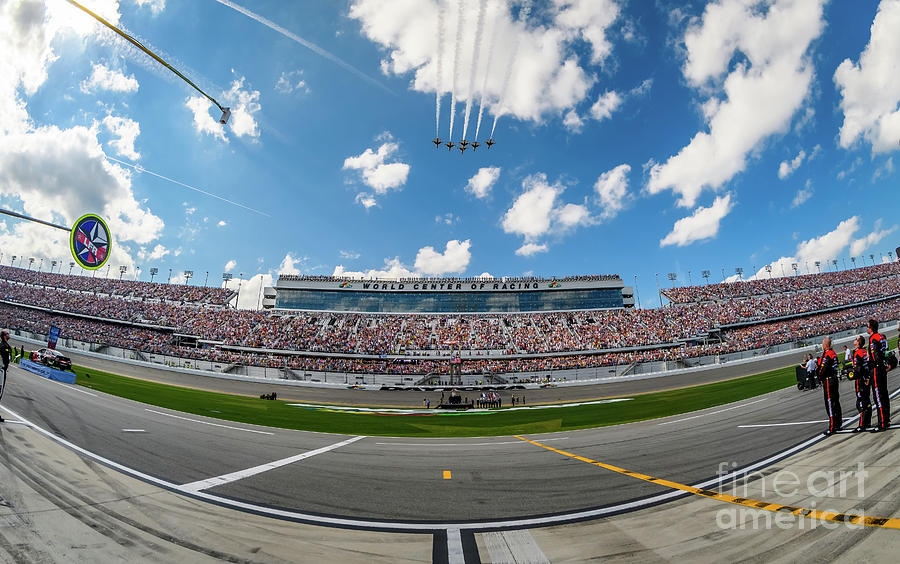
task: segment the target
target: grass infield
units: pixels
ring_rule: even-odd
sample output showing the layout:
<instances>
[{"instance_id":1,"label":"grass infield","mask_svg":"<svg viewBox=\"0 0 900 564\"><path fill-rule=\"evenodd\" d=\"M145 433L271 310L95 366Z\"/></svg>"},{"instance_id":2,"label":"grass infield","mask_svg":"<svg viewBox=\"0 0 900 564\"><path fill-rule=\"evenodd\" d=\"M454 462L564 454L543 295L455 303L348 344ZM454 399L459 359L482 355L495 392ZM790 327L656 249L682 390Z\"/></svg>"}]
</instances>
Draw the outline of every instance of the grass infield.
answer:
<instances>
[{"instance_id":1,"label":"grass infield","mask_svg":"<svg viewBox=\"0 0 900 564\"><path fill-rule=\"evenodd\" d=\"M250 424L310 431L371 436L439 437L486 436L544 433L605 426L670 416L742 400L796 385L794 366L721 382L673 390L631 395L629 401L577 406L564 406L527 410L498 410L487 415L448 413L432 410L433 414L417 415L350 413L327 409L315 409L290 406L290 402L268 400L167 385L75 366L76 383L87 388L152 405L188 413ZM292 389L293 394L302 394L302 389Z\"/></svg>"}]
</instances>

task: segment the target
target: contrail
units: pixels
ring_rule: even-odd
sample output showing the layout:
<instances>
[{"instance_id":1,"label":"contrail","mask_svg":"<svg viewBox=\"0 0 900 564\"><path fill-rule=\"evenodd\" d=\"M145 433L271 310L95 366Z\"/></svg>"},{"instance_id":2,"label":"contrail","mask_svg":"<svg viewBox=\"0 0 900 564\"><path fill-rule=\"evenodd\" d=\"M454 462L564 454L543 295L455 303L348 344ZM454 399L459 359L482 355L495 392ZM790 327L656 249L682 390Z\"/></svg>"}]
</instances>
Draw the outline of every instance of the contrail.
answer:
<instances>
[{"instance_id":1,"label":"contrail","mask_svg":"<svg viewBox=\"0 0 900 564\"><path fill-rule=\"evenodd\" d=\"M459 0L454 60L451 98L450 131L449 139L452 139L455 116L456 93L458 78L458 64L459 60L461 39L464 19L464 0Z\"/></svg>"},{"instance_id":2,"label":"contrail","mask_svg":"<svg viewBox=\"0 0 900 564\"><path fill-rule=\"evenodd\" d=\"M326 50L313 43L302 38L273 22L251 11L228 0L214 0L217 2L247 16L256 21L276 31L284 36L309 49L321 56L331 61L373 85L393 95L397 95L393 91L373 78Z\"/></svg>"},{"instance_id":3,"label":"contrail","mask_svg":"<svg viewBox=\"0 0 900 564\"><path fill-rule=\"evenodd\" d=\"M142 166L130 163L105 155L105 158L120 164L131 168L138 172L145 172L156 177L181 186L190 190L212 197L230 204L253 212L266 217L271 217L269 214L253 208L244 205L198 188L189 185L146 169Z\"/></svg>"},{"instance_id":4,"label":"contrail","mask_svg":"<svg viewBox=\"0 0 900 564\"><path fill-rule=\"evenodd\" d=\"M443 0L438 0L438 27L437 32L438 41L437 64L436 95L436 132L435 137L439 138L439 127L442 91L442 85L443 71L442 67L444 36L444 13Z\"/></svg>"},{"instance_id":5,"label":"contrail","mask_svg":"<svg viewBox=\"0 0 900 564\"><path fill-rule=\"evenodd\" d=\"M475 74L477 69L483 26L483 20L485 9L486 0L480 0L476 23L476 29L472 52L471 65L468 88L468 96L464 116L463 139L467 139L467 132L474 91Z\"/></svg>"},{"instance_id":6,"label":"contrail","mask_svg":"<svg viewBox=\"0 0 900 564\"><path fill-rule=\"evenodd\" d=\"M484 107L485 92L487 87L487 81L490 74L493 56L493 51L498 27L497 24L497 13L495 13L493 21L494 23L491 33L491 38L488 47L488 55L485 72L480 91L479 111L478 113L475 137L475 141L479 139L480 126L482 119Z\"/></svg>"},{"instance_id":7,"label":"contrail","mask_svg":"<svg viewBox=\"0 0 900 564\"><path fill-rule=\"evenodd\" d=\"M503 105L505 104L506 96L513 69L517 60L517 56L520 44L520 36L517 37L507 70L502 87L499 105L499 110L495 115L490 137L493 138L494 133L499 117L505 113ZM520 10L517 22L523 24L531 12L531 0L527 0Z\"/></svg>"}]
</instances>

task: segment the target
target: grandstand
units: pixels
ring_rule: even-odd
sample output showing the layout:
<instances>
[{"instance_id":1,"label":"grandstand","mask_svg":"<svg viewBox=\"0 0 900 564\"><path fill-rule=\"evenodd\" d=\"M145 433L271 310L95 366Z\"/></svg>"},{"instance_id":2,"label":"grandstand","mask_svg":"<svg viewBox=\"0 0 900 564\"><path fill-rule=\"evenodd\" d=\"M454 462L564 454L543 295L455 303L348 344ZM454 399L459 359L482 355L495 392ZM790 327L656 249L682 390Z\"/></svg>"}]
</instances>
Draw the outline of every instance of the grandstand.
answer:
<instances>
[{"instance_id":1,"label":"grandstand","mask_svg":"<svg viewBox=\"0 0 900 564\"><path fill-rule=\"evenodd\" d=\"M624 285L620 277L615 275L579 276L560 278L403 278L394 280L356 279L321 276L303 276L281 275L275 288L268 290L266 305L283 310L383 313L483 313L555 311L609 309L634 306L633 289Z\"/></svg>"},{"instance_id":2,"label":"grandstand","mask_svg":"<svg viewBox=\"0 0 900 564\"><path fill-rule=\"evenodd\" d=\"M265 311L237 310L227 305L233 297L227 290L41 273L13 267L0 267L0 323L20 334L42 338L53 324L61 328L65 342L78 342L95 351L117 348L144 359L188 360L210 363L213 369L241 373L240 366L279 367L288 378L291 371L422 376L449 374L451 358L461 358L460 372L465 375L503 375L523 379L550 371L630 365L661 361L685 362L689 359L761 350L815 336L859 327L871 316L885 321L900 318L900 262L833 273L670 289L665 291L672 304L664 308L640 309L624 307L628 292L619 277L578 277L554 279L409 279L389 281L366 281L319 277L281 277L273 309ZM476 309L498 302L500 311L429 312L401 311L397 304L441 303ZM611 295L618 295L618 307L585 307L584 292L599 291L596 296ZM327 294L328 309L289 307L303 304L298 297L317 291ZM512 302L541 306L535 310L507 311ZM387 312L368 312L373 293ZM567 299L554 298L553 292L569 292ZM471 294L460 301L459 293Z\"/></svg>"}]
</instances>

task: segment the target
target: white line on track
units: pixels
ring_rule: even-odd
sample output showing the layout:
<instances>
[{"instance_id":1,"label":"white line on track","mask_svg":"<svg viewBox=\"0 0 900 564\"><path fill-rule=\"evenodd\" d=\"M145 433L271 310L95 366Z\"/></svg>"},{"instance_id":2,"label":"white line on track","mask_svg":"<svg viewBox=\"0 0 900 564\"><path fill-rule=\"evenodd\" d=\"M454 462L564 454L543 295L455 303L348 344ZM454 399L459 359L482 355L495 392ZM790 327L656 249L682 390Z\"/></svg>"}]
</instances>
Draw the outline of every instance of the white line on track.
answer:
<instances>
[{"instance_id":1,"label":"white line on track","mask_svg":"<svg viewBox=\"0 0 900 564\"><path fill-rule=\"evenodd\" d=\"M375 445L406 446L426 446L433 447L456 446L463 446L467 447L472 446L489 446L515 444L529 444L520 440L515 441L484 442L480 443L410 443L388 442L376 442ZM560 438L555 438L543 439L542 442L565 440L570 437L562 437Z\"/></svg>"},{"instance_id":2,"label":"white line on track","mask_svg":"<svg viewBox=\"0 0 900 564\"><path fill-rule=\"evenodd\" d=\"M756 424L738 425L737 428L754 428L769 427L790 426L814 424L828 423L828 420L817 420L815 421L789 422L782 423L760 424ZM845 418L842 420L845 422L859 418L856 415L855 417Z\"/></svg>"},{"instance_id":3,"label":"white line on track","mask_svg":"<svg viewBox=\"0 0 900 564\"><path fill-rule=\"evenodd\" d=\"M122 432L129 433L144 433L147 431L143 429L122 429Z\"/></svg>"},{"instance_id":4,"label":"white line on track","mask_svg":"<svg viewBox=\"0 0 900 564\"><path fill-rule=\"evenodd\" d=\"M97 394L84 390L78 389L77 387L71 386L60 382L56 382L63 387L67 388L80 393L95 397L97 397Z\"/></svg>"},{"instance_id":5,"label":"white line on track","mask_svg":"<svg viewBox=\"0 0 900 564\"><path fill-rule=\"evenodd\" d=\"M734 406L709 413L705 413L685 418L680 419L673 421L669 421L657 424L660 426L672 424L695 419L701 417L712 415L744 407L767 400L769 398L764 398L736 406Z\"/></svg>"},{"instance_id":6,"label":"white line on track","mask_svg":"<svg viewBox=\"0 0 900 564\"><path fill-rule=\"evenodd\" d=\"M355 442L366 437L364 436L357 436L340 442L276 461L250 468L182 485L182 489L189 492L197 492L226 484L246 478L296 462L330 451Z\"/></svg>"},{"instance_id":7,"label":"white line on track","mask_svg":"<svg viewBox=\"0 0 900 564\"><path fill-rule=\"evenodd\" d=\"M447 530L447 540L448 560L449 564L465 564L465 560L464 551L462 546L461 531L457 528L452 528Z\"/></svg>"},{"instance_id":8,"label":"white line on track","mask_svg":"<svg viewBox=\"0 0 900 564\"><path fill-rule=\"evenodd\" d=\"M226 425L203 421L166 413L150 409L144 409L148 412L173 418L192 422L211 426L247 432L259 434L274 435L274 433Z\"/></svg>"}]
</instances>

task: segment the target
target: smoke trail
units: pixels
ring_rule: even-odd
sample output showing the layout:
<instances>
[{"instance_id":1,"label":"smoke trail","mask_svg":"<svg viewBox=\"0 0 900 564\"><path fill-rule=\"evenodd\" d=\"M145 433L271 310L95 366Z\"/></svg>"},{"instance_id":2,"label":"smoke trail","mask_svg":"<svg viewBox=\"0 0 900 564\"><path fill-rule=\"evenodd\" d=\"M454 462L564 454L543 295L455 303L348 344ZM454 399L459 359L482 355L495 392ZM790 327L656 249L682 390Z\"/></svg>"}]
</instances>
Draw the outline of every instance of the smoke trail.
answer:
<instances>
[{"instance_id":1,"label":"smoke trail","mask_svg":"<svg viewBox=\"0 0 900 564\"><path fill-rule=\"evenodd\" d=\"M480 127L484 109L485 92L487 87L487 82L491 69L493 57L493 51L497 33L498 26L497 25L497 13L494 14L493 25L490 42L488 46L488 55L485 72L480 91L479 109L476 126L475 141L477 141L479 137Z\"/></svg>"},{"instance_id":2,"label":"smoke trail","mask_svg":"<svg viewBox=\"0 0 900 564\"><path fill-rule=\"evenodd\" d=\"M467 139L467 132L474 92L475 75L477 68L480 49L486 0L480 0L476 23L476 29L472 52L470 73L468 87L468 96L464 114L463 139Z\"/></svg>"},{"instance_id":3,"label":"smoke trail","mask_svg":"<svg viewBox=\"0 0 900 564\"><path fill-rule=\"evenodd\" d=\"M236 11L262 24L331 61L368 82L391 94L397 95L392 90L348 63L317 45L302 38L273 22L229 0L215 0L215 1Z\"/></svg>"},{"instance_id":4,"label":"smoke trail","mask_svg":"<svg viewBox=\"0 0 900 564\"><path fill-rule=\"evenodd\" d=\"M519 49L521 36L517 35L514 47L504 79L503 85L501 91L499 106L499 110L495 115L490 137L493 138L494 131L496 127L499 117L504 114L504 106L507 92L511 78L513 69L515 66ZM532 4L531 0L527 0L520 10L519 15L516 22L524 25L525 21L530 13Z\"/></svg>"},{"instance_id":5,"label":"smoke trail","mask_svg":"<svg viewBox=\"0 0 900 564\"><path fill-rule=\"evenodd\" d=\"M271 217L269 214L214 194L151 171L141 166L123 161L107 155L104 155L106 159L131 168L138 172L145 172L151 175L183 187L217 199L227 203L253 212L266 217Z\"/></svg>"},{"instance_id":6,"label":"smoke trail","mask_svg":"<svg viewBox=\"0 0 900 564\"><path fill-rule=\"evenodd\" d=\"M444 0L437 0L438 10L438 27L437 34L438 40L437 63L436 96L436 131L435 138L439 137L439 127L442 91L442 85L443 71L442 67L444 36Z\"/></svg>"},{"instance_id":7,"label":"smoke trail","mask_svg":"<svg viewBox=\"0 0 900 564\"><path fill-rule=\"evenodd\" d=\"M459 0L454 59L452 88L451 97L450 124L450 130L449 139L452 139L455 116L456 93L458 78L458 64L459 60L461 39L464 19L464 0Z\"/></svg>"}]
</instances>

